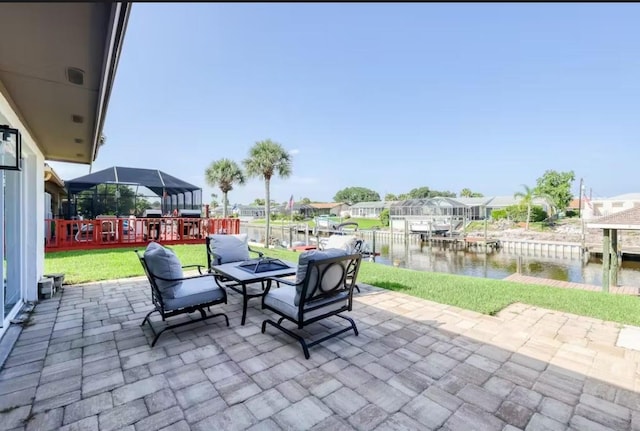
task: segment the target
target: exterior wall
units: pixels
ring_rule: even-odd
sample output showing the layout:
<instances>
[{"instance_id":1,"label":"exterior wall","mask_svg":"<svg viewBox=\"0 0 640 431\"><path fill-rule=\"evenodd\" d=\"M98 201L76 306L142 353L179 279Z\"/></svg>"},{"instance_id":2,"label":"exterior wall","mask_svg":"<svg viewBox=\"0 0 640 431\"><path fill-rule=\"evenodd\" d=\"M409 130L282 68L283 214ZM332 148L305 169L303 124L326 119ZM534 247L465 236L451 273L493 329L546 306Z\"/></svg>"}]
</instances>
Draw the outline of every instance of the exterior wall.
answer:
<instances>
[{"instance_id":1,"label":"exterior wall","mask_svg":"<svg viewBox=\"0 0 640 431\"><path fill-rule=\"evenodd\" d=\"M332 211L330 208L313 208L313 214L317 216L322 215L329 215L333 212Z\"/></svg>"},{"instance_id":2,"label":"exterior wall","mask_svg":"<svg viewBox=\"0 0 640 431\"><path fill-rule=\"evenodd\" d=\"M11 310L5 310L4 295L0 299L1 306L0 337L9 325L9 321L17 312L25 301L34 301L38 299L37 283L44 272L44 157L25 126L20 120L6 96L6 89L0 84L0 124L6 124L20 131L22 140L22 171L4 171L4 178L0 170L0 187L5 188L0 194L0 204L3 208L0 212L0 261L7 260L7 273L3 274L2 264L0 267L0 279L7 277L7 292L17 292L19 296L17 303Z\"/></svg>"},{"instance_id":3,"label":"exterior wall","mask_svg":"<svg viewBox=\"0 0 640 431\"><path fill-rule=\"evenodd\" d=\"M609 215L633 208L635 206L640 206L640 202L635 200L621 200L609 199L605 200L592 200L593 211L583 201L582 215L584 219L590 219Z\"/></svg>"},{"instance_id":4,"label":"exterior wall","mask_svg":"<svg viewBox=\"0 0 640 431\"><path fill-rule=\"evenodd\" d=\"M350 208L350 205L346 204L339 204L341 205L337 205L331 209L331 213L338 215L336 216L342 216L340 215L344 212L349 212Z\"/></svg>"},{"instance_id":5,"label":"exterior wall","mask_svg":"<svg viewBox=\"0 0 640 431\"><path fill-rule=\"evenodd\" d=\"M351 217L368 218L379 218L380 214L384 209L379 207L374 208L368 207L358 207L356 208L351 208L350 213Z\"/></svg>"}]
</instances>

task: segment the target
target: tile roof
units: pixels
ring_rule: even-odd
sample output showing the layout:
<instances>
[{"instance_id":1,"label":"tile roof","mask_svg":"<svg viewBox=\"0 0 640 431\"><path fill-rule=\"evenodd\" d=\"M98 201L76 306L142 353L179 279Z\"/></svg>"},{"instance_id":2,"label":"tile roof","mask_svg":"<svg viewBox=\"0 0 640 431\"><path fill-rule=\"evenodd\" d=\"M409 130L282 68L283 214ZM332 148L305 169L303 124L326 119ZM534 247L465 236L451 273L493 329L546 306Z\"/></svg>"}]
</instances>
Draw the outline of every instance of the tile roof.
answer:
<instances>
[{"instance_id":1,"label":"tile roof","mask_svg":"<svg viewBox=\"0 0 640 431\"><path fill-rule=\"evenodd\" d=\"M623 194L608 198L608 199L605 200L621 200L636 201L640 201L640 193L625 193L627 194Z\"/></svg>"},{"instance_id":2,"label":"tile roof","mask_svg":"<svg viewBox=\"0 0 640 431\"><path fill-rule=\"evenodd\" d=\"M587 223L587 227L600 228L607 228L604 226L611 226L611 228L617 227L624 229L636 229L640 230L640 206L635 206L629 209L605 216L593 220Z\"/></svg>"},{"instance_id":3,"label":"tile roof","mask_svg":"<svg viewBox=\"0 0 640 431\"><path fill-rule=\"evenodd\" d=\"M319 209L331 209L341 205L343 205L343 203L310 203L309 205L314 208Z\"/></svg>"}]
</instances>

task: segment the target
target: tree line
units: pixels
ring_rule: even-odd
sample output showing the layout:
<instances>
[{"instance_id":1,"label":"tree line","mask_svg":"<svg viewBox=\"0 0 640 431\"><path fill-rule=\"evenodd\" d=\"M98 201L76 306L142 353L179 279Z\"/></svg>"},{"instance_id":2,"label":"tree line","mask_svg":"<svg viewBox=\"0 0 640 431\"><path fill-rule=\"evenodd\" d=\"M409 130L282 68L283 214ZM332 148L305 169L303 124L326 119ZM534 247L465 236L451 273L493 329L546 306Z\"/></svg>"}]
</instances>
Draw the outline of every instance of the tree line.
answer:
<instances>
[{"instance_id":1,"label":"tree line","mask_svg":"<svg viewBox=\"0 0 640 431\"><path fill-rule=\"evenodd\" d=\"M220 188L223 199L223 217L228 217L228 194L236 184L241 185L245 183L247 177L257 177L263 179L265 186L265 199L257 198L254 204L263 204L265 208L267 233L269 229L269 218L272 202L270 198L270 181L276 175L282 178L288 178L292 172L291 155L278 143L268 139L256 142L250 149L248 157L242 161L244 169L235 161L225 158L212 162L205 171L205 179L208 185ZM532 212L539 218L543 215L533 203L535 198L544 198L548 203L552 215L566 210L573 198L571 187L576 175L573 171L563 172L547 169L536 181L535 188L522 184L523 190L514 193L514 198L520 199L520 203L511 213L519 212L526 207L526 228L528 228ZM332 199L336 202L344 202L352 205L360 202L381 201L380 195L376 191L360 186L351 186L338 191ZM384 201L397 201L438 197L457 197L456 193L447 190L441 191L422 186L400 194L387 193L384 197ZM460 193L460 197L484 197L482 193L464 187ZM301 203L311 203L310 198L302 198ZM509 211L504 212L509 216Z\"/></svg>"}]
</instances>

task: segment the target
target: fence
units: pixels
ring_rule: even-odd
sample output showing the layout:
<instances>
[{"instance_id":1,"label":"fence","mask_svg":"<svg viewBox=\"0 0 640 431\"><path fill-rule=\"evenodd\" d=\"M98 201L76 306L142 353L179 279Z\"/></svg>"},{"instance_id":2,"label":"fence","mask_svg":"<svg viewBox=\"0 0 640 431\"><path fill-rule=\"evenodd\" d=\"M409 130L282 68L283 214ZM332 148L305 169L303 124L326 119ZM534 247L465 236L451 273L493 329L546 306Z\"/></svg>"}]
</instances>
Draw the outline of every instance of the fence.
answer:
<instances>
[{"instance_id":1,"label":"fence","mask_svg":"<svg viewBox=\"0 0 640 431\"><path fill-rule=\"evenodd\" d=\"M122 219L113 217L94 220L73 220L49 219L45 220L45 252L105 248L130 247L144 245L153 240L169 245L174 244L193 244L204 243L206 235L217 233L236 234L240 232L240 219L198 218L148 218Z\"/></svg>"}]
</instances>

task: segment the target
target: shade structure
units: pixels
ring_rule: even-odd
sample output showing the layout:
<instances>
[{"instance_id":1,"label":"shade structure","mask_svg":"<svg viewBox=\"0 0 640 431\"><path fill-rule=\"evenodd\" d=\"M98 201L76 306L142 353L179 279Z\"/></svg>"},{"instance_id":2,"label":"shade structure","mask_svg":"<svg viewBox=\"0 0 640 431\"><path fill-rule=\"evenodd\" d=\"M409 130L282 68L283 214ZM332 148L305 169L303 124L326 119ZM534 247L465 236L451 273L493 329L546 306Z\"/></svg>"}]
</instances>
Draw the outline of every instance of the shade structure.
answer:
<instances>
[{"instance_id":1,"label":"shade structure","mask_svg":"<svg viewBox=\"0 0 640 431\"><path fill-rule=\"evenodd\" d=\"M95 218L100 215L134 215L143 216L147 209L159 209L162 214L171 214L175 215L182 210L201 210L202 189L178 178L156 169L150 169L123 167L116 166L87 175L66 181L65 185L69 198L65 212L68 219L77 216L82 216L86 218ZM145 197L151 197L138 194L138 187L142 187L154 195L160 197L160 207L152 207L149 202L145 202ZM121 197L121 193L126 192L122 188L136 190ZM100 193L99 188L104 189Z\"/></svg>"},{"instance_id":2,"label":"shade structure","mask_svg":"<svg viewBox=\"0 0 640 431\"><path fill-rule=\"evenodd\" d=\"M66 187L69 194L78 193L100 184L109 184L138 185L146 187L160 197L164 194L172 195L201 190L201 188L159 170L138 168L120 167L115 166L97 172L73 179L65 182Z\"/></svg>"}]
</instances>

